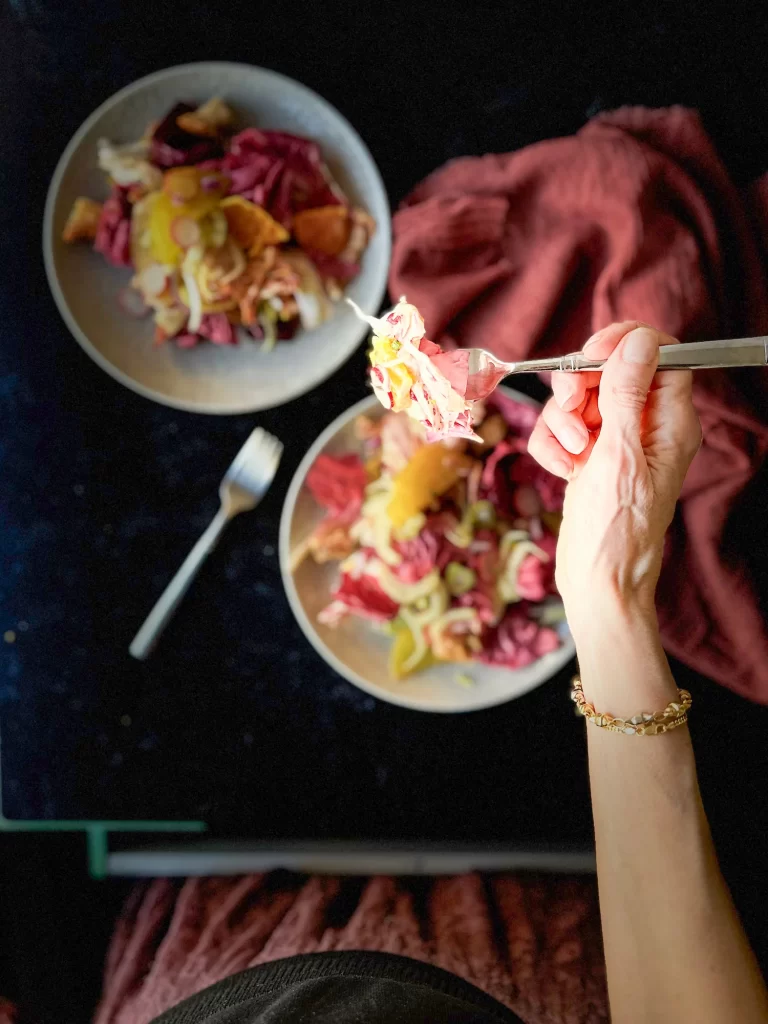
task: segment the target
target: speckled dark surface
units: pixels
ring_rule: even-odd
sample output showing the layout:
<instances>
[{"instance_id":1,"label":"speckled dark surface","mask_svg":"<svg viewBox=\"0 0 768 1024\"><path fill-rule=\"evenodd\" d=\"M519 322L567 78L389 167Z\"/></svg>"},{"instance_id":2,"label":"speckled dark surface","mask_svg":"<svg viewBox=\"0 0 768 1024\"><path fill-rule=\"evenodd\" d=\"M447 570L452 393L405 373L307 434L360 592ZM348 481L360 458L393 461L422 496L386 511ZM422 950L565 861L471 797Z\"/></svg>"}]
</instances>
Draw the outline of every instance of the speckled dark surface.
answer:
<instances>
[{"instance_id":1,"label":"speckled dark surface","mask_svg":"<svg viewBox=\"0 0 768 1024\"><path fill-rule=\"evenodd\" d=\"M45 191L58 155L85 115L118 87L155 68L193 59L221 58L262 63L299 78L335 103L361 131L379 164L395 204L423 174L455 154L513 147L578 128L592 111L626 102L699 104L738 177L765 169L768 148L751 129L765 118L766 84L757 72L734 80L700 60L705 37L691 55L668 49L681 24L671 14L648 24L625 14L634 46L599 39L575 17L548 33L527 16L478 28L476 15L411 23L394 14L351 29L348 17L325 7L321 26L295 25L277 9L268 20L227 18L214 33L189 15L150 17L146 5L17 1L0 14L0 278L1 632L13 631L0 648L3 808L8 817L202 818L219 834L247 836L478 839L589 843L591 830L582 731L566 699L566 676L503 708L465 716L428 716L383 705L342 681L320 661L298 630L281 589L276 553L278 517L288 482L304 450L324 425L365 392L362 351L322 387L281 409L254 416L219 418L180 414L129 393L90 362L64 329L46 287L38 239ZM693 718L704 791L717 834L746 846L758 842L766 772L765 713L685 673L703 709ZM258 423L280 436L287 447L277 480L261 509L234 522L147 664L130 659L127 645L158 594L215 511L217 483L244 436ZM738 766L732 762L728 729L747 737ZM739 58L743 48L724 30L721 38Z\"/></svg>"}]
</instances>

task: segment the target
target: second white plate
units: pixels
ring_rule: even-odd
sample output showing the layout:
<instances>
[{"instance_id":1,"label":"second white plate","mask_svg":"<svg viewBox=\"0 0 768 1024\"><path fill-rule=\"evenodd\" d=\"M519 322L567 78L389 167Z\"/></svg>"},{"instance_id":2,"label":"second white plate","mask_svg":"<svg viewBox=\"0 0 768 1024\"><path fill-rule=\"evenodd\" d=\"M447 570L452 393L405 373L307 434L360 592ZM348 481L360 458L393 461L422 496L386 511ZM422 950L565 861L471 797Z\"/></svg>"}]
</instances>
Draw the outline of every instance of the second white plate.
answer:
<instances>
[{"instance_id":1,"label":"second white plate","mask_svg":"<svg viewBox=\"0 0 768 1024\"><path fill-rule=\"evenodd\" d=\"M295 573L290 572L290 554L322 518L323 512L305 486L306 475L320 453L341 454L358 448L353 429L354 419L361 414L377 418L384 410L373 395L351 407L328 426L307 452L296 471L285 500L280 527L279 552L282 577L291 607L305 635L321 657L345 679L382 700L416 710L448 713L465 712L490 707L519 697L540 685L561 670L576 655L571 635L565 630L561 647L526 667L514 670L477 663L466 665L440 664L401 681L391 679L388 669L388 654L392 641L359 619L348 618L334 630L317 622L317 614L327 605L338 571L336 563L317 564L310 558L306 558ZM538 405L526 396L505 387L506 393L522 402ZM462 685L458 678L465 670L474 682L471 686Z\"/></svg>"}]
</instances>

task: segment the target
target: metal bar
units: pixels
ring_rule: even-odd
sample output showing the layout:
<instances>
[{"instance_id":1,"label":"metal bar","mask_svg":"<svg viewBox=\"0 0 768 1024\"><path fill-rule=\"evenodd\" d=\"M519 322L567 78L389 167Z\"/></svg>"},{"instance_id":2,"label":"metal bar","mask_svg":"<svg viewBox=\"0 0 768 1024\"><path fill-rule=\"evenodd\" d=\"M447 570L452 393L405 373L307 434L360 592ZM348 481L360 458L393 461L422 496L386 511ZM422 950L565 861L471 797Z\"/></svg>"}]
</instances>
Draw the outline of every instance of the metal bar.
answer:
<instances>
[{"instance_id":1,"label":"metal bar","mask_svg":"<svg viewBox=\"0 0 768 1024\"><path fill-rule=\"evenodd\" d=\"M475 871L492 872L525 870L576 873L595 873L595 854L588 850L561 850L462 848L442 848L352 847L307 843L304 847L298 846L209 846L113 851L107 857L107 873L111 876L136 877L229 875L285 869L307 874L376 875L454 875Z\"/></svg>"}]
</instances>

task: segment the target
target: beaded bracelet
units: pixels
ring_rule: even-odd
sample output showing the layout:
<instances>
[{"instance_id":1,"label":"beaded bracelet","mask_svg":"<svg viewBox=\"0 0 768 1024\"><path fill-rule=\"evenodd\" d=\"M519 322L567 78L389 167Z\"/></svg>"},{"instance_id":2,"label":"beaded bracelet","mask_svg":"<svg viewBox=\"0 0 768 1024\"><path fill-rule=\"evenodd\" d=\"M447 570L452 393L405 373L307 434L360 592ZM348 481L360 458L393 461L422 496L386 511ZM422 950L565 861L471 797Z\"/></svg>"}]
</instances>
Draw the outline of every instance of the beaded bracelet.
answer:
<instances>
[{"instance_id":1,"label":"beaded bracelet","mask_svg":"<svg viewBox=\"0 0 768 1024\"><path fill-rule=\"evenodd\" d=\"M629 719L624 719L605 713L597 713L594 706L586 701L580 678L575 676L572 683L571 699L575 702L577 712L599 727L629 735L654 735L666 733L684 724L687 720L687 713L692 704L691 694L685 689L678 689L679 700L668 704L664 710L653 714L642 712Z\"/></svg>"}]
</instances>

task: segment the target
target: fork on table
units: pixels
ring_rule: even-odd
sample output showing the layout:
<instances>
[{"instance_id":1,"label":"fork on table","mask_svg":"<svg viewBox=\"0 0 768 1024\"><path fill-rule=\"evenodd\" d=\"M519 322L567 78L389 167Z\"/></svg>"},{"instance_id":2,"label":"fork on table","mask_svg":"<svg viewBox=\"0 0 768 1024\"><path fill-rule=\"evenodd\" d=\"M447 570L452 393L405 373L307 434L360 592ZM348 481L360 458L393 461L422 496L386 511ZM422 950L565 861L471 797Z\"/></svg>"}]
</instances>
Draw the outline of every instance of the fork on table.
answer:
<instances>
[{"instance_id":1,"label":"fork on table","mask_svg":"<svg viewBox=\"0 0 768 1024\"><path fill-rule=\"evenodd\" d=\"M221 505L215 517L190 552L158 600L129 646L130 655L140 660L145 659L151 652L160 636L188 589L203 561L213 549L228 522L239 513L253 509L266 493L273 480L283 452L283 446L280 441L261 428L256 428L247 439L222 479L219 490Z\"/></svg>"}]
</instances>

